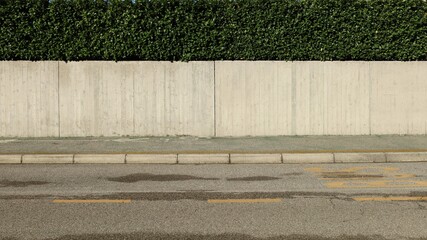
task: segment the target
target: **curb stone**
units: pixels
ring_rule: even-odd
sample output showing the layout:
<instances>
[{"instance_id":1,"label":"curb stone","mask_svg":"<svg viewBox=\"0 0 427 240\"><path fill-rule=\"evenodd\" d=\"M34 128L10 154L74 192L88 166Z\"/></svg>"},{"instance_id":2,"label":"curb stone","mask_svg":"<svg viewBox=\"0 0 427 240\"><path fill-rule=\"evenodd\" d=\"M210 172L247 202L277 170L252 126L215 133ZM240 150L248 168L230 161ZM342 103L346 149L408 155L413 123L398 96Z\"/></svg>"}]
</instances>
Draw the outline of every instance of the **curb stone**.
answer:
<instances>
[{"instance_id":1,"label":"curb stone","mask_svg":"<svg viewBox=\"0 0 427 240\"><path fill-rule=\"evenodd\" d=\"M175 153L167 154L0 154L0 164L29 164L64 163L62 164L83 163L101 164L112 163L123 164L127 163L154 164L244 164L250 163L259 164L278 164L282 163L289 164L345 163L388 163L411 162L427 162L427 152L375 152L369 153L357 152L349 152L347 153L339 152L333 153L294 153L272 154L205 154L179 154Z\"/></svg>"},{"instance_id":2,"label":"curb stone","mask_svg":"<svg viewBox=\"0 0 427 240\"><path fill-rule=\"evenodd\" d=\"M282 159L281 154L230 154L230 163L235 164L252 164L256 163L260 164L275 163L281 163Z\"/></svg>"},{"instance_id":3,"label":"curb stone","mask_svg":"<svg viewBox=\"0 0 427 240\"><path fill-rule=\"evenodd\" d=\"M228 164L229 162L229 154L178 154L178 164Z\"/></svg>"},{"instance_id":4,"label":"curb stone","mask_svg":"<svg viewBox=\"0 0 427 240\"><path fill-rule=\"evenodd\" d=\"M21 164L21 159L22 155L0 155L0 164Z\"/></svg>"},{"instance_id":5,"label":"curb stone","mask_svg":"<svg viewBox=\"0 0 427 240\"><path fill-rule=\"evenodd\" d=\"M137 163L146 164L177 164L177 154L127 154L126 157L126 163L129 164Z\"/></svg>"},{"instance_id":6,"label":"curb stone","mask_svg":"<svg viewBox=\"0 0 427 240\"><path fill-rule=\"evenodd\" d=\"M386 157L385 153L334 153L334 157L335 163L385 163L386 161Z\"/></svg>"},{"instance_id":7,"label":"curb stone","mask_svg":"<svg viewBox=\"0 0 427 240\"><path fill-rule=\"evenodd\" d=\"M395 153L385 153L387 161L388 162L427 162L427 152L404 152L406 153L401 152L397 152Z\"/></svg>"},{"instance_id":8,"label":"curb stone","mask_svg":"<svg viewBox=\"0 0 427 240\"><path fill-rule=\"evenodd\" d=\"M74 163L78 164L83 163L116 163L120 164L120 163L124 164L125 162L125 154L77 154L75 155L74 156Z\"/></svg>"},{"instance_id":9,"label":"curb stone","mask_svg":"<svg viewBox=\"0 0 427 240\"><path fill-rule=\"evenodd\" d=\"M294 164L301 163L334 163L334 158L333 153L298 153L296 154L282 154L283 163L290 163Z\"/></svg>"},{"instance_id":10,"label":"curb stone","mask_svg":"<svg viewBox=\"0 0 427 240\"><path fill-rule=\"evenodd\" d=\"M25 164L35 164L39 163L56 164L72 164L73 162L73 155L71 154L41 154L39 155L22 155L22 163Z\"/></svg>"}]
</instances>

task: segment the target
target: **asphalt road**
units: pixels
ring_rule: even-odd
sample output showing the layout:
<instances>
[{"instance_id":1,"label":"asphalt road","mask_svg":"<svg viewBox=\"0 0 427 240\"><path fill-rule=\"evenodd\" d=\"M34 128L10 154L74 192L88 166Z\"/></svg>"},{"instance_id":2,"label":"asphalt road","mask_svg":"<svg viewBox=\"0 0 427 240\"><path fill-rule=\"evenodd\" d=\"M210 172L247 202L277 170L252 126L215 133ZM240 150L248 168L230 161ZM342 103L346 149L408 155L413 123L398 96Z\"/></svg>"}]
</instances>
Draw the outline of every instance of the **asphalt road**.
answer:
<instances>
[{"instance_id":1,"label":"asphalt road","mask_svg":"<svg viewBox=\"0 0 427 240\"><path fill-rule=\"evenodd\" d=\"M265 165L65 165L0 165L0 239L210 239L243 239L247 240L264 239L304 239L308 240L347 239L427 239L427 163L407 163L403 164L373 164Z\"/></svg>"}]
</instances>

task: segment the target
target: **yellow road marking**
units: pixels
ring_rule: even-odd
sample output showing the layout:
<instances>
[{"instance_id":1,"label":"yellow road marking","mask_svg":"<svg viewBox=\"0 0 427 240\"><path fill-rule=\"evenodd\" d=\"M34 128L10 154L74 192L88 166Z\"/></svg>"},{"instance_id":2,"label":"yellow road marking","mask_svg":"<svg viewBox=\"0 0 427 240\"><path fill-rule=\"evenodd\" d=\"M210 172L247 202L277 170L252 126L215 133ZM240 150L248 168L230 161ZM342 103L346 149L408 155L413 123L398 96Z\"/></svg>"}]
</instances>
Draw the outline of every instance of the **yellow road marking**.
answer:
<instances>
[{"instance_id":1,"label":"yellow road marking","mask_svg":"<svg viewBox=\"0 0 427 240\"><path fill-rule=\"evenodd\" d=\"M421 196L413 197L405 196L401 196L399 197L360 197L352 198L356 201L427 201L427 196Z\"/></svg>"},{"instance_id":2,"label":"yellow road marking","mask_svg":"<svg viewBox=\"0 0 427 240\"><path fill-rule=\"evenodd\" d=\"M399 179L410 178L414 178L417 176L414 174L405 174L407 173L403 174L394 175L394 177Z\"/></svg>"},{"instance_id":3,"label":"yellow road marking","mask_svg":"<svg viewBox=\"0 0 427 240\"><path fill-rule=\"evenodd\" d=\"M314 168L305 168L304 170L309 172L320 173L326 173L335 172L340 171L338 172L353 173L358 172L364 170L378 170L378 172L374 172L370 171L369 173L371 174L375 173L394 172L395 172L401 169L393 167L386 167L368 166L364 166L360 167L353 167L340 169L338 170L322 168L318 167Z\"/></svg>"},{"instance_id":4,"label":"yellow road marking","mask_svg":"<svg viewBox=\"0 0 427 240\"><path fill-rule=\"evenodd\" d=\"M51 202L56 203L129 203L132 201L128 199L126 200L122 200L104 199L96 199L88 200L76 199L72 200L60 199L56 199Z\"/></svg>"},{"instance_id":5,"label":"yellow road marking","mask_svg":"<svg viewBox=\"0 0 427 240\"><path fill-rule=\"evenodd\" d=\"M358 181L350 182L352 181L334 182L330 182L326 183L326 187L329 188L341 188L345 189L358 188L402 188L423 187L427 187L427 181L413 181L405 180L407 181L400 180L398 181L372 181L362 182Z\"/></svg>"},{"instance_id":6,"label":"yellow road marking","mask_svg":"<svg viewBox=\"0 0 427 240\"><path fill-rule=\"evenodd\" d=\"M208 203L277 203L282 201L282 199L276 198L272 199L208 199Z\"/></svg>"}]
</instances>

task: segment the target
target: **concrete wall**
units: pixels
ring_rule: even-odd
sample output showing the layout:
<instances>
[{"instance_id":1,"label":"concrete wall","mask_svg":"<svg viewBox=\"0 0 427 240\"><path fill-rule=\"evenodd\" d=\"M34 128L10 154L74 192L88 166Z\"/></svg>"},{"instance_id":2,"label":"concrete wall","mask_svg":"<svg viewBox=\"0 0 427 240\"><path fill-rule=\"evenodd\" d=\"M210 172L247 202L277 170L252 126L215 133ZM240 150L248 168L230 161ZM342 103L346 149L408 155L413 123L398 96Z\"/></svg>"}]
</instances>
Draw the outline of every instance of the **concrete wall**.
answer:
<instances>
[{"instance_id":1,"label":"concrete wall","mask_svg":"<svg viewBox=\"0 0 427 240\"><path fill-rule=\"evenodd\" d=\"M370 62L371 70L370 79L372 84L371 89L371 105L370 109L371 125L371 134L427 134L427 62L407 62L403 63L395 62Z\"/></svg>"},{"instance_id":2,"label":"concrete wall","mask_svg":"<svg viewBox=\"0 0 427 240\"><path fill-rule=\"evenodd\" d=\"M293 116L292 85L292 64L285 62L216 62L215 67L216 93L216 132L218 136L270 135L289 135L293 134L294 120Z\"/></svg>"},{"instance_id":3,"label":"concrete wall","mask_svg":"<svg viewBox=\"0 0 427 240\"><path fill-rule=\"evenodd\" d=\"M128 135L144 136L185 135L212 136L214 132L214 62L206 62L176 63L162 62L72 62L70 63L60 63L59 85L60 89L60 132L62 137L77 136L113 136Z\"/></svg>"},{"instance_id":4,"label":"concrete wall","mask_svg":"<svg viewBox=\"0 0 427 240\"><path fill-rule=\"evenodd\" d=\"M0 137L42 137L59 136L58 94L58 62L19 62L0 62Z\"/></svg>"},{"instance_id":5,"label":"concrete wall","mask_svg":"<svg viewBox=\"0 0 427 240\"><path fill-rule=\"evenodd\" d=\"M177 135L214 136L313 135L427 134L427 62L331 62L231 61L175 63L167 62L99 62L95 61L81 62L35 62L18 61L14 62L0 62L0 137L87 136L154 136Z\"/></svg>"},{"instance_id":6,"label":"concrete wall","mask_svg":"<svg viewBox=\"0 0 427 240\"><path fill-rule=\"evenodd\" d=\"M218 136L267 135L352 135L369 134L369 63L362 62L226 62L217 62L216 66L217 120L217 132Z\"/></svg>"}]
</instances>

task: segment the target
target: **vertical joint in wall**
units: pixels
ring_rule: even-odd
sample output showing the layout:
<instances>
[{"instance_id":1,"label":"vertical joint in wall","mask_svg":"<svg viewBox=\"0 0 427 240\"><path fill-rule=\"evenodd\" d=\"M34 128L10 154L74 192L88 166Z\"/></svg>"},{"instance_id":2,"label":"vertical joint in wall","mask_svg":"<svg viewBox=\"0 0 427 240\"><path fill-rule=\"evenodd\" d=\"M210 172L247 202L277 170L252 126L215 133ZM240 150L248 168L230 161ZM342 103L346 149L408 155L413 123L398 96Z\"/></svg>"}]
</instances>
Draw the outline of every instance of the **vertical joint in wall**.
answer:
<instances>
[{"instance_id":1,"label":"vertical joint in wall","mask_svg":"<svg viewBox=\"0 0 427 240\"><path fill-rule=\"evenodd\" d=\"M58 136L60 139L61 135L61 117L60 96L60 63L61 62L57 61L57 87L58 85L57 92L57 101L58 107L57 105L58 113Z\"/></svg>"},{"instance_id":2,"label":"vertical joint in wall","mask_svg":"<svg viewBox=\"0 0 427 240\"><path fill-rule=\"evenodd\" d=\"M218 136L217 135L217 132L216 127L217 129L216 118L217 118L216 113L216 61L213 61L213 85L214 83L213 89L214 91L213 96L213 114L214 122L214 137Z\"/></svg>"}]
</instances>

